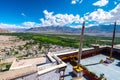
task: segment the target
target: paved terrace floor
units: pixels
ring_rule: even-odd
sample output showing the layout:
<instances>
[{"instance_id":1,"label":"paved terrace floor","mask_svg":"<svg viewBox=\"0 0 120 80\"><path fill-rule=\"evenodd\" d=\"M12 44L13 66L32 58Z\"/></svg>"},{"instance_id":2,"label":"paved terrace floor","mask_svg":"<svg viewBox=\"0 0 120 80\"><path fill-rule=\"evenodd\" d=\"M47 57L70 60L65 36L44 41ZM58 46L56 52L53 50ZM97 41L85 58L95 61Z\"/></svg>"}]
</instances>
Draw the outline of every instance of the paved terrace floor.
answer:
<instances>
[{"instance_id":1,"label":"paved terrace floor","mask_svg":"<svg viewBox=\"0 0 120 80\"><path fill-rule=\"evenodd\" d=\"M39 57L41 58L36 58L26 59L18 60L17 62L15 59L10 68L12 70L13 69L17 69L26 67L34 65L46 63L46 58L44 57Z\"/></svg>"},{"instance_id":2,"label":"paved terrace floor","mask_svg":"<svg viewBox=\"0 0 120 80\"><path fill-rule=\"evenodd\" d=\"M65 73L64 80L71 80L76 77L74 75L72 72L73 72L73 68L71 64L67 63L67 69L66 67ZM83 78L79 80L87 80L83 77Z\"/></svg>"},{"instance_id":3,"label":"paved terrace floor","mask_svg":"<svg viewBox=\"0 0 120 80\"><path fill-rule=\"evenodd\" d=\"M116 59L115 60L112 64L105 65L103 64L99 64L99 62L101 59L105 60L106 58L106 56L101 54L93 57L91 57L84 59L81 60L81 63L86 66L89 70L95 73L99 76L101 76L99 75L103 73L107 79L108 80L120 80L120 60Z\"/></svg>"}]
</instances>

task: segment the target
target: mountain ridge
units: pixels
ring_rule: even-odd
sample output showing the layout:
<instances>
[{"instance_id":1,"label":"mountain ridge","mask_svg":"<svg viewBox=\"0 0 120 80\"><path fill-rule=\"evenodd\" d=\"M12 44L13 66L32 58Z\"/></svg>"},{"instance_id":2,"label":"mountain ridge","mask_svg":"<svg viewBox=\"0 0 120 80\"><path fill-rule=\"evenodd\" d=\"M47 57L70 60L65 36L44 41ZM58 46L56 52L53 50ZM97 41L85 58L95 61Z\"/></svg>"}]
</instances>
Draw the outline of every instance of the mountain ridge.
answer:
<instances>
[{"instance_id":1,"label":"mountain ridge","mask_svg":"<svg viewBox=\"0 0 120 80\"><path fill-rule=\"evenodd\" d=\"M10 33L11 31L4 29L0 28L0 33Z\"/></svg>"},{"instance_id":2,"label":"mountain ridge","mask_svg":"<svg viewBox=\"0 0 120 80\"><path fill-rule=\"evenodd\" d=\"M39 27L31 28L24 31L29 32L37 32L35 31L40 32L44 32L42 31L47 32L56 32L69 33L80 33L81 29L82 28L74 28L63 26L65 27L55 26L57 27L50 26L46 26L48 27ZM86 28L85 27L85 32L88 33L106 33L104 32L108 33L112 33L113 31L114 25L101 25L97 26L93 26ZM116 33L120 33L120 25L117 25L116 29Z\"/></svg>"}]
</instances>

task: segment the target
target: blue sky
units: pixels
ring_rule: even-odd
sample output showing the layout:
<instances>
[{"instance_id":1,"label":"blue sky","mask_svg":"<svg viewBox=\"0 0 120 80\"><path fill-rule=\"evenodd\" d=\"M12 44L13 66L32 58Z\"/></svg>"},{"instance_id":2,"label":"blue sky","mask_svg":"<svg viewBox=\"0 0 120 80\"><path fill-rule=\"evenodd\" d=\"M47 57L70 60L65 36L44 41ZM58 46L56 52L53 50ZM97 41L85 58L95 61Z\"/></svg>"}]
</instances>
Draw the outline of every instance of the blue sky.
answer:
<instances>
[{"instance_id":1,"label":"blue sky","mask_svg":"<svg viewBox=\"0 0 120 80\"><path fill-rule=\"evenodd\" d=\"M74 27L76 28L81 27L81 23L84 21L86 22L86 26L90 27L89 26L101 24L109 24L115 21L116 19L119 23L120 21L119 17L118 19L120 12L120 0L0 0L0 27L3 28L18 28L22 27L27 28L33 27L48 26L67 26Z\"/></svg>"}]
</instances>

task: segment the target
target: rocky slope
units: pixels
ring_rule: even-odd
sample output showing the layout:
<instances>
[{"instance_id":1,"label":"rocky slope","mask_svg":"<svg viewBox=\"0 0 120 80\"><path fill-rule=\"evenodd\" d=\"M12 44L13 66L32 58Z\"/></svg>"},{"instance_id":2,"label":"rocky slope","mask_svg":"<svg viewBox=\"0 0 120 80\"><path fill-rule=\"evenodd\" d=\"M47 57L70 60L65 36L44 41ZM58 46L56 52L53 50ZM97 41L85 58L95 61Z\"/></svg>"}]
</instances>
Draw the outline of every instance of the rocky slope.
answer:
<instances>
[{"instance_id":1,"label":"rocky slope","mask_svg":"<svg viewBox=\"0 0 120 80\"><path fill-rule=\"evenodd\" d=\"M0 33L10 33L11 31L0 28Z\"/></svg>"}]
</instances>

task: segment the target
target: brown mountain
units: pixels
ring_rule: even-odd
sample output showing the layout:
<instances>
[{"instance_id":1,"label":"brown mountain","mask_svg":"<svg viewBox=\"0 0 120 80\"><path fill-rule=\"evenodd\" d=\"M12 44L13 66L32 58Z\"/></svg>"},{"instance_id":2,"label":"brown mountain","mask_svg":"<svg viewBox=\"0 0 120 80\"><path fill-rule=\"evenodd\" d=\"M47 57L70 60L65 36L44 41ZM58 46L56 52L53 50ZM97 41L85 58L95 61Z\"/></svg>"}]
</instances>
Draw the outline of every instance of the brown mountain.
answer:
<instances>
[{"instance_id":1,"label":"brown mountain","mask_svg":"<svg viewBox=\"0 0 120 80\"><path fill-rule=\"evenodd\" d=\"M0 28L0 33L10 33L11 31Z\"/></svg>"}]
</instances>

